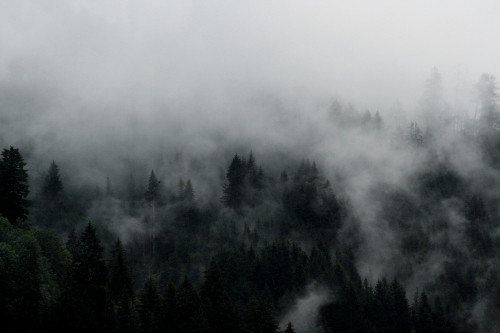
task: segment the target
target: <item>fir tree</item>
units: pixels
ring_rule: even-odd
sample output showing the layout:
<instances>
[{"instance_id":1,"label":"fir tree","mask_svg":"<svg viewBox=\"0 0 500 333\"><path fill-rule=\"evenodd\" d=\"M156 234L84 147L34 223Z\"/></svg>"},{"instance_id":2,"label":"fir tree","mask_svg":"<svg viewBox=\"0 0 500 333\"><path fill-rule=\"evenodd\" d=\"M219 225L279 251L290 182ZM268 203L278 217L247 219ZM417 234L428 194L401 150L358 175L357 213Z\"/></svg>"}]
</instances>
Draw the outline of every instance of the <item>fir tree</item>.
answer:
<instances>
[{"instance_id":1,"label":"fir tree","mask_svg":"<svg viewBox=\"0 0 500 333\"><path fill-rule=\"evenodd\" d=\"M199 296L193 288L189 280L185 278L176 295L177 303L177 325L179 333L203 333L207 331L209 326L207 322Z\"/></svg>"},{"instance_id":2,"label":"fir tree","mask_svg":"<svg viewBox=\"0 0 500 333\"><path fill-rule=\"evenodd\" d=\"M150 203L158 203L158 202L160 198L160 181L158 181L155 174L153 170L152 170L149 177L147 190L145 194L145 199Z\"/></svg>"},{"instance_id":3,"label":"fir tree","mask_svg":"<svg viewBox=\"0 0 500 333\"><path fill-rule=\"evenodd\" d=\"M70 232L67 239L66 244L66 248L74 258L75 254L76 255L78 248L78 238L75 232L75 231L74 227Z\"/></svg>"},{"instance_id":4,"label":"fir tree","mask_svg":"<svg viewBox=\"0 0 500 333\"><path fill-rule=\"evenodd\" d=\"M177 304L178 302L177 297L177 293L174 285L171 281L167 286L165 290L161 305L161 315L160 326L163 332L177 332L177 324L178 326L177 317Z\"/></svg>"},{"instance_id":5,"label":"fir tree","mask_svg":"<svg viewBox=\"0 0 500 333\"><path fill-rule=\"evenodd\" d=\"M117 240L113 247L111 254L111 258L109 266L110 273L109 286L110 296L112 301L116 303L123 301L129 301L132 297L132 287L127 264L126 259L126 254L124 249L120 240Z\"/></svg>"},{"instance_id":6,"label":"fir tree","mask_svg":"<svg viewBox=\"0 0 500 333\"><path fill-rule=\"evenodd\" d=\"M183 196L185 200L189 201L193 201L195 196L193 187L191 181L192 180L187 180L184 191L184 195Z\"/></svg>"},{"instance_id":7,"label":"fir tree","mask_svg":"<svg viewBox=\"0 0 500 333\"><path fill-rule=\"evenodd\" d=\"M178 184L178 196L177 196L179 200L184 200L185 188L185 184L182 178L180 178Z\"/></svg>"},{"instance_id":8,"label":"fir tree","mask_svg":"<svg viewBox=\"0 0 500 333\"><path fill-rule=\"evenodd\" d=\"M222 202L228 207L236 209L240 207L243 201L244 193L245 166L240 159L236 153L227 171L226 176L226 184L224 184Z\"/></svg>"},{"instance_id":9,"label":"fir tree","mask_svg":"<svg viewBox=\"0 0 500 333\"><path fill-rule=\"evenodd\" d=\"M53 199L58 197L62 194L63 190L63 186L62 182L60 178L59 169L55 162L53 161L50 166L46 176L44 182L42 189L42 193L46 198Z\"/></svg>"},{"instance_id":10,"label":"fir tree","mask_svg":"<svg viewBox=\"0 0 500 333\"><path fill-rule=\"evenodd\" d=\"M18 149L11 147L8 149L4 149L2 153L2 158L0 161L0 214L6 217L11 223L15 223L17 219L26 220L28 213L28 206L29 202L27 199L29 192L28 179L28 175L25 168L26 164Z\"/></svg>"},{"instance_id":11,"label":"fir tree","mask_svg":"<svg viewBox=\"0 0 500 333\"><path fill-rule=\"evenodd\" d=\"M201 294L201 298L205 311L209 325L213 332L227 333L236 332L239 327L233 305L232 305L229 297L224 287L223 279L215 260L212 260L208 269L205 273L205 281L202 287Z\"/></svg>"},{"instance_id":12,"label":"fir tree","mask_svg":"<svg viewBox=\"0 0 500 333\"><path fill-rule=\"evenodd\" d=\"M140 303L139 306L138 311L143 332L148 333L153 332L157 332L159 328L159 320L160 300L156 289L151 278L149 278L146 283L140 295L139 299Z\"/></svg>"},{"instance_id":13,"label":"fir tree","mask_svg":"<svg viewBox=\"0 0 500 333\"><path fill-rule=\"evenodd\" d=\"M79 239L73 256L73 260L66 284L66 288L61 295L58 314L63 319L58 323L63 331L86 332L99 332L105 329L106 321L106 311L107 297L106 293L107 277L107 270L103 256L103 249L92 224L88 223Z\"/></svg>"},{"instance_id":14,"label":"fir tree","mask_svg":"<svg viewBox=\"0 0 500 333\"><path fill-rule=\"evenodd\" d=\"M275 322L269 309L262 301L252 300L248 306L246 316L246 331L250 333L277 333L277 326Z\"/></svg>"}]
</instances>

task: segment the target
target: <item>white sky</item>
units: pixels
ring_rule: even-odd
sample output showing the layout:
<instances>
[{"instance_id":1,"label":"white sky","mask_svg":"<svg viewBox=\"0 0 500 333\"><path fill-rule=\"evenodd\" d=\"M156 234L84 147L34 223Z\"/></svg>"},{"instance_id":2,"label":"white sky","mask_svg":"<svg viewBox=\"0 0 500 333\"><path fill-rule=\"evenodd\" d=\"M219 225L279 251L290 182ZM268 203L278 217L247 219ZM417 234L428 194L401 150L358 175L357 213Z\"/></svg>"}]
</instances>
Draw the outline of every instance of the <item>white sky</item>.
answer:
<instances>
[{"instance_id":1,"label":"white sky","mask_svg":"<svg viewBox=\"0 0 500 333\"><path fill-rule=\"evenodd\" d=\"M321 99L335 97L353 101L361 108L379 109L391 106L398 100L411 109L434 65L439 68L449 89L449 99L458 98L453 89L458 83L465 86L459 95L469 91L483 71L500 76L500 1L386 0L373 1L267 0L238 1L230 0L49 0L39 1L17 0L0 0L0 81L35 82L57 87L70 97L113 103L116 98L152 103L156 100L172 103L219 106L230 101L246 100L260 94L271 94L283 99L304 96Z\"/></svg>"}]
</instances>

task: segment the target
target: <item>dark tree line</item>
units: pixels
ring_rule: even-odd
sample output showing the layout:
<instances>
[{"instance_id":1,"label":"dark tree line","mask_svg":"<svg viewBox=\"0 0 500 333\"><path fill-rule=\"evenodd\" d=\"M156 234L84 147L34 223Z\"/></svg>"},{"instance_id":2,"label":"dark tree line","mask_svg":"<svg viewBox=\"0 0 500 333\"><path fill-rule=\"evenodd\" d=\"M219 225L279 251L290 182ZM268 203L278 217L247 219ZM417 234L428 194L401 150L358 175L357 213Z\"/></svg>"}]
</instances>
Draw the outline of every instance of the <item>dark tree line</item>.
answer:
<instances>
[{"instance_id":1,"label":"dark tree line","mask_svg":"<svg viewBox=\"0 0 500 333\"><path fill-rule=\"evenodd\" d=\"M294 323L277 325L282 313L297 297L304 296L311 282L324 286L333 293L332 301L321 307L317 325L326 332L471 332L478 328L466 320L465 309L487 292L499 295L498 272L487 263L498 259L496 228L498 201L495 185L482 175L462 175L445 156L433 152L432 138L440 126L424 131L412 121L399 138L405 150L427 154L422 166L412 174L405 189L385 184L373 187L373 196L381 211L377 218L386 221L399 241L395 246L402 257L395 260L394 275L371 282L362 278L356 268L358 244L364 240L352 228L354 236L345 233L356 221L355 210L322 173L315 162L304 160L276 175L264 171L251 152L246 158L235 154L226 169L221 199L203 204L190 179L180 180L176 189L168 189L153 170L145 180L143 190L131 185L127 196L113 189L107 177L105 192L79 193L66 184L57 164L52 161L39 187L32 191L32 206L29 200L28 173L20 151L12 147L3 151L0 163L0 213L4 218L0 218L0 322L6 332L261 332L294 332ZM498 170L498 105L493 79L487 75L482 80L479 126L472 131L474 139L492 170ZM91 204L111 205L117 202L128 217L140 221L141 230L122 243L100 218L81 226ZM406 292L403 286L436 247L448 257L441 271L423 290ZM448 235L451 229L447 221L450 205L463 219L463 243L458 247L444 236L437 242L432 235ZM379 114L366 113L347 122L371 131L381 131L384 124ZM471 185L473 176L480 180L481 187ZM346 110L340 107L334 117L341 117Z\"/></svg>"}]
</instances>

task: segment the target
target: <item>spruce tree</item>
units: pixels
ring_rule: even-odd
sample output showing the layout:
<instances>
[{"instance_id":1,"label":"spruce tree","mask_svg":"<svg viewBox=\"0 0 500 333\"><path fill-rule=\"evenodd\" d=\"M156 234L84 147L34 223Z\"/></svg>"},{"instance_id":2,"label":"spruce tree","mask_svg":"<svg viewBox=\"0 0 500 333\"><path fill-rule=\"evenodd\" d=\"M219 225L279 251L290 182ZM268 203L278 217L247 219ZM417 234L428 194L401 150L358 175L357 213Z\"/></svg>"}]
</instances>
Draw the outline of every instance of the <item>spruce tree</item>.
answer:
<instances>
[{"instance_id":1,"label":"spruce tree","mask_svg":"<svg viewBox=\"0 0 500 333\"><path fill-rule=\"evenodd\" d=\"M97 331L98 332L103 330L105 326L107 297L106 298L107 270L103 256L103 249L92 224L88 223L79 239L73 258L69 279L66 284L68 289L61 296L60 315L67 320L61 322L64 330L69 330L79 332Z\"/></svg>"},{"instance_id":2,"label":"spruce tree","mask_svg":"<svg viewBox=\"0 0 500 333\"><path fill-rule=\"evenodd\" d=\"M149 278L146 283L140 295L139 300L140 302L138 307L138 311L142 329L144 333L157 332L159 329L159 320L160 300L156 289L151 278Z\"/></svg>"},{"instance_id":3,"label":"spruce tree","mask_svg":"<svg viewBox=\"0 0 500 333\"><path fill-rule=\"evenodd\" d=\"M75 232L75 231L74 227L70 232L67 239L66 244L66 248L74 258L75 254L76 255L78 248L78 238Z\"/></svg>"},{"instance_id":4,"label":"spruce tree","mask_svg":"<svg viewBox=\"0 0 500 333\"><path fill-rule=\"evenodd\" d=\"M207 332L209 327L199 296L193 288L190 282L186 277L179 289L176 297L177 301L177 313L178 333L203 333Z\"/></svg>"},{"instance_id":5,"label":"spruce tree","mask_svg":"<svg viewBox=\"0 0 500 333\"><path fill-rule=\"evenodd\" d=\"M224 282L220 271L214 259L212 260L208 269L205 273L205 281L202 287L201 294L201 298L209 325L213 332L226 333L236 332L238 330L239 326L233 305L224 287Z\"/></svg>"},{"instance_id":6,"label":"spruce tree","mask_svg":"<svg viewBox=\"0 0 500 333\"><path fill-rule=\"evenodd\" d=\"M48 199L53 199L58 197L62 194L63 190L63 186L62 182L60 178L59 168L54 161L52 161L44 181L42 192L43 196Z\"/></svg>"},{"instance_id":7,"label":"spruce tree","mask_svg":"<svg viewBox=\"0 0 500 333\"><path fill-rule=\"evenodd\" d=\"M226 176L226 182L223 189L223 195L222 200L225 206L235 209L239 208L242 203L244 195L245 166L242 162L238 155L236 154L233 159L227 171Z\"/></svg>"},{"instance_id":8,"label":"spruce tree","mask_svg":"<svg viewBox=\"0 0 500 333\"><path fill-rule=\"evenodd\" d=\"M4 149L2 153L2 158L0 161L0 214L6 217L11 223L15 223L19 219L23 220L27 219L29 202L27 199L29 192L28 179L28 175L25 168L26 164L18 149L11 147L8 149Z\"/></svg>"},{"instance_id":9,"label":"spruce tree","mask_svg":"<svg viewBox=\"0 0 500 333\"><path fill-rule=\"evenodd\" d=\"M117 240L111 252L111 258L109 266L110 273L109 286L111 301L117 303L130 300L132 297L132 287L126 259L126 254L124 249L120 240Z\"/></svg>"},{"instance_id":10,"label":"spruce tree","mask_svg":"<svg viewBox=\"0 0 500 333\"><path fill-rule=\"evenodd\" d=\"M191 181L192 180L187 180L184 191L184 199L188 201L193 201L195 196L193 187Z\"/></svg>"},{"instance_id":11,"label":"spruce tree","mask_svg":"<svg viewBox=\"0 0 500 333\"><path fill-rule=\"evenodd\" d=\"M252 300L248 306L246 314L245 328L247 332L252 333L277 333L278 328L268 307L261 301L256 300Z\"/></svg>"},{"instance_id":12,"label":"spruce tree","mask_svg":"<svg viewBox=\"0 0 500 333\"><path fill-rule=\"evenodd\" d=\"M162 299L160 314L161 314L160 322L160 326L163 332L177 332L177 324L178 326L177 317L178 319L177 310L177 293L174 285L171 281L167 286L164 292L164 295Z\"/></svg>"},{"instance_id":13,"label":"spruce tree","mask_svg":"<svg viewBox=\"0 0 500 333\"><path fill-rule=\"evenodd\" d=\"M152 170L149 177L147 190L145 194L145 199L150 203L158 203L158 202L160 198L160 182L157 178L153 170Z\"/></svg>"},{"instance_id":14,"label":"spruce tree","mask_svg":"<svg viewBox=\"0 0 500 333\"><path fill-rule=\"evenodd\" d=\"M185 190L185 184L182 178L181 178L178 183L178 199L180 200L184 200Z\"/></svg>"}]
</instances>

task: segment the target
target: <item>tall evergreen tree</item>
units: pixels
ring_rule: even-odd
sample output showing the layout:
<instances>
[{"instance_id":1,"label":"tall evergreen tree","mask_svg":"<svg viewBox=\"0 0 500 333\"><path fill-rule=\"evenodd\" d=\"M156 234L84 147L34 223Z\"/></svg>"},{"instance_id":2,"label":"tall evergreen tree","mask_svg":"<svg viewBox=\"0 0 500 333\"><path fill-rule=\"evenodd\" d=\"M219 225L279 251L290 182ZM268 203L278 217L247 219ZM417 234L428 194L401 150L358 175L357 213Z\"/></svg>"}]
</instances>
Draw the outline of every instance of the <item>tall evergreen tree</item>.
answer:
<instances>
[{"instance_id":1,"label":"tall evergreen tree","mask_svg":"<svg viewBox=\"0 0 500 333\"><path fill-rule=\"evenodd\" d=\"M176 297L177 301L177 323L178 333L203 333L208 331L209 325L206 319L200 299L198 295L187 278L185 278L179 289Z\"/></svg>"},{"instance_id":2,"label":"tall evergreen tree","mask_svg":"<svg viewBox=\"0 0 500 333\"><path fill-rule=\"evenodd\" d=\"M180 178L178 184L178 199L180 200L184 200L185 190L185 184L182 178Z\"/></svg>"},{"instance_id":3,"label":"tall evergreen tree","mask_svg":"<svg viewBox=\"0 0 500 333\"><path fill-rule=\"evenodd\" d=\"M25 168L26 164L18 149L11 147L8 149L4 149L2 153L2 158L0 161L0 214L6 217L11 223L15 223L17 219L25 220L28 215L28 207L29 201L26 199L29 193L28 178L27 170Z\"/></svg>"},{"instance_id":4,"label":"tall evergreen tree","mask_svg":"<svg viewBox=\"0 0 500 333\"><path fill-rule=\"evenodd\" d=\"M487 160L498 166L500 163L500 111L499 96L497 90L496 80L493 75L483 74L480 79L477 85L478 104L479 114L479 138Z\"/></svg>"},{"instance_id":5,"label":"tall evergreen tree","mask_svg":"<svg viewBox=\"0 0 500 333\"><path fill-rule=\"evenodd\" d=\"M49 199L53 199L58 197L62 194L63 190L63 186L62 182L60 178L59 168L56 163L52 161L44 181L42 189L42 193L45 197Z\"/></svg>"},{"instance_id":6,"label":"tall evergreen tree","mask_svg":"<svg viewBox=\"0 0 500 333\"><path fill-rule=\"evenodd\" d=\"M188 179L185 186L184 193L184 199L188 201L193 201L195 196L193 187L190 179Z\"/></svg>"},{"instance_id":7,"label":"tall evergreen tree","mask_svg":"<svg viewBox=\"0 0 500 333\"><path fill-rule=\"evenodd\" d=\"M222 200L224 204L228 207L236 209L240 207L243 201L244 195L245 168L245 166L242 161L236 153L227 171L226 176L226 182L223 189L223 195Z\"/></svg>"},{"instance_id":8,"label":"tall evergreen tree","mask_svg":"<svg viewBox=\"0 0 500 333\"><path fill-rule=\"evenodd\" d=\"M417 322L416 327L417 333L423 333L432 332L433 328L433 314L428 299L427 295L424 290L420 295L418 301L417 318Z\"/></svg>"},{"instance_id":9,"label":"tall evergreen tree","mask_svg":"<svg viewBox=\"0 0 500 333\"><path fill-rule=\"evenodd\" d=\"M168 333L173 332L171 333L177 332L177 324L178 326L177 317L178 319L177 310L177 304L178 302L177 297L177 293L174 285L171 281L165 289L163 298L162 298L160 314L161 314L160 325L162 332Z\"/></svg>"},{"instance_id":10,"label":"tall evergreen tree","mask_svg":"<svg viewBox=\"0 0 500 333\"><path fill-rule=\"evenodd\" d=\"M223 279L215 260L212 260L208 269L205 273L205 281L202 287L201 294L201 298L207 318L209 324L212 332L227 333L237 332L239 328L237 317L230 299L224 287Z\"/></svg>"},{"instance_id":11,"label":"tall evergreen tree","mask_svg":"<svg viewBox=\"0 0 500 333\"><path fill-rule=\"evenodd\" d=\"M76 234L74 227L70 232L67 239L66 244L66 248L74 258L78 250L78 238Z\"/></svg>"},{"instance_id":12,"label":"tall evergreen tree","mask_svg":"<svg viewBox=\"0 0 500 333\"><path fill-rule=\"evenodd\" d=\"M153 170L152 170L149 177L147 190L145 194L145 199L150 203L158 203L158 202L160 198L160 182L157 178Z\"/></svg>"},{"instance_id":13,"label":"tall evergreen tree","mask_svg":"<svg viewBox=\"0 0 500 333\"><path fill-rule=\"evenodd\" d=\"M252 300L248 306L246 316L245 327L246 331L250 333L277 333L278 328L268 307L261 301L256 300Z\"/></svg>"},{"instance_id":14,"label":"tall evergreen tree","mask_svg":"<svg viewBox=\"0 0 500 333\"><path fill-rule=\"evenodd\" d=\"M127 263L125 250L120 240L117 240L111 252L111 258L109 266L110 273L109 286L111 301L118 303L123 300L127 301L131 299L133 295L131 281Z\"/></svg>"},{"instance_id":15,"label":"tall evergreen tree","mask_svg":"<svg viewBox=\"0 0 500 333\"><path fill-rule=\"evenodd\" d=\"M64 320L60 320L61 329L66 331L83 332L101 332L105 329L107 296L106 288L107 282L107 270L103 256L103 249L92 224L88 223L78 241L66 287L61 296L59 314Z\"/></svg>"},{"instance_id":16,"label":"tall evergreen tree","mask_svg":"<svg viewBox=\"0 0 500 333\"><path fill-rule=\"evenodd\" d=\"M146 283L140 295L139 300L140 302L138 310L142 329L144 333L157 332L159 328L160 300L156 289L151 278L149 278Z\"/></svg>"}]
</instances>

